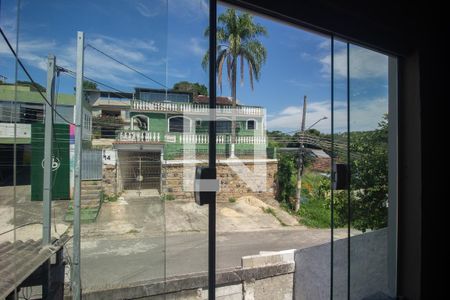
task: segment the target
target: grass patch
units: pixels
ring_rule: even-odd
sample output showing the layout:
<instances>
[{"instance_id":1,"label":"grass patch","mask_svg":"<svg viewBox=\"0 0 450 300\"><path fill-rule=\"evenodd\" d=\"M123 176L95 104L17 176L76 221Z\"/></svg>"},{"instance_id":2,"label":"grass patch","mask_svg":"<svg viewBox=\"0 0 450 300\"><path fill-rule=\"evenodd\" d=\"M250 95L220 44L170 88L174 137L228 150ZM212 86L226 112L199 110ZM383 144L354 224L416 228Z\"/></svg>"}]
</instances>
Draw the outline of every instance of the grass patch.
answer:
<instances>
[{"instance_id":1,"label":"grass patch","mask_svg":"<svg viewBox=\"0 0 450 300\"><path fill-rule=\"evenodd\" d=\"M119 199L120 195L121 194L108 194L104 192L104 190L100 191L100 196L103 203L114 202L115 202Z\"/></svg>"},{"instance_id":2,"label":"grass patch","mask_svg":"<svg viewBox=\"0 0 450 300\"><path fill-rule=\"evenodd\" d=\"M162 194L161 196L161 200L164 201L170 201L175 200L175 196L171 194Z\"/></svg>"},{"instance_id":3,"label":"grass patch","mask_svg":"<svg viewBox=\"0 0 450 300\"><path fill-rule=\"evenodd\" d=\"M81 208L80 211L80 221L83 223L90 223L95 222L99 212L99 208ZM73 209L69 208L64 217L64 221L69 222L73 222L74 216L74 214Z\"/></svg>"},{"instance_id":4,"label":"grass patch","mask_svg":"<svg viewBox=\"0 0 450 300\"><path fill-rule=\"evenodd\" d=\"M265 208L263 207L260 208L262 209L264 213L270 214L279 221L279 222L282 226L286 226L288 225L284 223L276 214L274 209L270 207Z\"/></svg>"},{"instance_id":5,"label":"grass patch","mask_svg":"<svg viewBox=\"0 0 450 300\"><path fill-rule=\"evenodd\" d=\"M309 227L320 228L330 228L330 223L331 215L330 210L327 205L326 201L322 200L312 199L301 204L299 212L300 219L300 223L304 225Z\"/></svg>"},{"instance_id":6,"label":"grass patch","mask_svg":"<svg viewBox=\"0 0 450 300\"><path fill-rule=\"evenodd\" d=\"M228 201L231 203L235 203L236 202L236 198L232 197L228 198Z\"/></svg>"}]
</instances>

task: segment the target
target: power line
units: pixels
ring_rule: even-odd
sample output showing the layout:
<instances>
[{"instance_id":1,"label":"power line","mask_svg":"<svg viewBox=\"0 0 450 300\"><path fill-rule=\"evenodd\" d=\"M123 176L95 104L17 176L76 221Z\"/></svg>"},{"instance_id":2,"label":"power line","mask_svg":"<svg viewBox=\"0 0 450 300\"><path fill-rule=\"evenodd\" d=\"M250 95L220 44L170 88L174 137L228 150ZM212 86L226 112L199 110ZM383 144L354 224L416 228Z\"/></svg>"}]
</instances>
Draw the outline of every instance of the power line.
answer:
<instances>
[{"instance_id":1,"label":"power line","mask_svg":"<svg viewBox=\"0 0 450 300\"><path fill-rule=\"evenodd\" d=\"M69 124L73 124L73 123L69 121L64 117L56 111L56 110L50 103L40 90L40 89L36 83L33 79L30 74L21 61L11 45L8 39L4 33L1 27L0 28L0 32L3 38L7 44L10 50L13 54L19 64L33 85L44 100L58 116L60 116L62 120L63 120Z\"/></svg>"},{"instance_id":2,"label":"power line","mask_svg":"<svg viewBox=\"0 0 450 300\"><path fill-rule=\"evenodd\" d=\"M153 79L147 75L128 65L122 62L108 54L101 50L95 47L90 44L87 44L86 47L89 47L98 52L109 58L114 61L123 66L135 72L144 77L161 86L167 89L167 87L163 84Z\"/></svg>"},{"instance_id":3,"label":"power line","mask_svg":"<svg viewBox=\"0 0 450 300\"><path fill-rule=\"evenodd\" d=\"M126 92L113 87L109 85L94 79L84 76L82 77L88 81L89 81L108 88L114 91L108 91L114 94L120 96L118 97L126 99L128 100L132 100L128 97L123 95L126 94L131 94L128 92ZM64 67L58 66L59 70L72 77L72 78L76 78L76 72Z\"/></svg>"},{"instance_id":4,"label":"power line","mask_svg":"<svg viewBox=\"0 0 450 300\"><path fill-rule=\"evenodd\" d=\"M120 97L129 100L133 100L123 95L126 94L130 94L130 92L126 92L113 87L109 85L94 79L84 76L82 77L87 80L110 89L114 91L108 91ZM72 78L76 78L76 72L69 69L65 67L58 66L59 70L72 77ZM155 102L150 102L155 106L163 108L163 104ZM148 102L145 100L138 100Z\"/></svg>"}]
</instances>

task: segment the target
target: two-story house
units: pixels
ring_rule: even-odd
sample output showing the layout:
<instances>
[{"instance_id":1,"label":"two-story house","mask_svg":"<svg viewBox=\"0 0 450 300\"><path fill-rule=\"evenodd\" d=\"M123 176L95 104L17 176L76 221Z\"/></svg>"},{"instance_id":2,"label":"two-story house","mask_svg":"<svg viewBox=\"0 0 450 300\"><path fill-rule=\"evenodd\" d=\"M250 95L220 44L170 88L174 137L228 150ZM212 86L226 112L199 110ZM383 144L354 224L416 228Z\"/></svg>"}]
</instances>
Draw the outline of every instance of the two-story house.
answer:
<instances>
[{"instance_id":1,"label":"two-story house","mask_svg":"<svg viewBox=\"0 0 450 300\"><path fill-rule=\"evenodd\" d=\"M161 188L161 165L168 161L178 161L206 159L209 141L208 131L209 109L209 97L202 95L194 97L191 93L142 88L135 88L134 92L126 95L122 93L95 91L88 91L88 97L93 108L93 116L113 116L120 121L121 125L115 125L114 141L111 141L117 160L119 190L143 188ZM236 125L235 154L239 157L265 157L267 148L265 111L264 107L243 105L238 102L235 112ZM233 113L231 97L217 97L216 121L217 135L216 141L218 158L225 159L229 157L232 143L231 136ZM102 126L108 129L101 132L110 131L101 137L111 139L113 126L102 122ZM93 145L100 144L96 142L94 133Z\"/></svg>"}]
</instances>

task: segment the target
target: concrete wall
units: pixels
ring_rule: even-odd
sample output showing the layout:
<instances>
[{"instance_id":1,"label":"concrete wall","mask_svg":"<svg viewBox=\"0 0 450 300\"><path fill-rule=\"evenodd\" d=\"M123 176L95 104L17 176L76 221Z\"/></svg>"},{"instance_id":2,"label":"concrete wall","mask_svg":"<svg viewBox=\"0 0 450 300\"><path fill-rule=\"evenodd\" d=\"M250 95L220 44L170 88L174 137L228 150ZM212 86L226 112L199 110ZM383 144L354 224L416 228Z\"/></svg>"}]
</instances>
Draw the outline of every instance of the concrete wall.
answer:
<instances>
[{"instance_id":1,"label":"concrete wall","mask_svg":"<svg viewBox=\"0 0 450 300\"><path fill-rule=\"evenodd\" d=\"M351 246L350 257L350 291L351 299L364 299L372 296L377 295L374 299L390 299L382 297L380 293L389 294L387 282L387 260L387 229L380 230L359 235L352 237L350 241ZM295 256L296 267L295 274L295 299L303 300L307 300L311 299L315 300L330 299L330 263L331 243L321 245L296 251ZM347 299L347 239L342 239L334 242L333 283L333 299Z\"/></svg>"},{"instance_id":2,"label":"concrete wall","mask_svg":"<svg viewBox=\"0 0 450 300\"><path fill-rule=\"evenodd\" d=\"M294 259L294 250L265 253L258 255L242 257L242 267L221 272L216 275L216 299L227 300L276 300L293 299L293 290L295 263ZM144 299L159 300L174 299L197 300L208 299L208 279L206 273L197 273L180 276L157 280L126 285L111 285L93 290L84 289L83 294L83 299L90 300L106 299L110 300L121 299ZM71 295L66 293L65 299L71 299Z\"/></svg>"},{"instance_id":3,"label":"concrete wall","mask_svg":"<svg viewBox=\"0 0 450 300\"><path fill-rule=\"evenodd\" d=\"M299 250L289 250L273 252L261 252L257 255L242 257L241 267L217 273L216 278L217 287L216 292L216 299L229 300L283 300L287 299L314 300L330 299L330 252L330 243ZM358 235L351 238L350 298L368 300L390 300L387 282L387 229L381 229L376 231ZM83 294L83 299L91 300L106 299L110 300L119 299L190 299L194 300L207 299L207 291L208 279L206 273L195 273L185 275L123 285L110 285L93 289L84 289ZM335 240L334 247L333 278L333 299L347 299L347 239ZM70 300L70 294L65 297Z\"/></svg>"}]
</instances>

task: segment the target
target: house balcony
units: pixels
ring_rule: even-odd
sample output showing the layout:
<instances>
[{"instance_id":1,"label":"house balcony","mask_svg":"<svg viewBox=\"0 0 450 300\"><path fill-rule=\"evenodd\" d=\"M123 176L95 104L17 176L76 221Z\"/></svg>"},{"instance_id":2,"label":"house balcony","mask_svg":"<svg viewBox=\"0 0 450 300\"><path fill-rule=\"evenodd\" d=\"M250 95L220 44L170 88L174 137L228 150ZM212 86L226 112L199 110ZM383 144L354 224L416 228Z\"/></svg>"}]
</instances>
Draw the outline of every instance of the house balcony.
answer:
<instances>
[{"instance_id":1,"label":"house balcony","mask_svg":"<svg viewBox=\"0 0 450 300\"><path fill-rule=\"evenodd\" d=\"M153 143L176 144L209 144L209 135L206 133L167 133L133 130L120 130L116 132L116 142L141 143ZM267 137L259 135L238 135L236 138L236 144L252 144L265 145L267 142ZM216 144L231 144L231 134L218 134L216 137Z\"/></svg>"},{"instance_id":2,"label":"house balcony","mask_svg":"<svg viewBox=\"0 0 450 300\"><path fill-rule=\"evenodd\" d=\"M152 102L140 100L131 100L131 110L139 112L159 112L182 113L204 114L208 114L209 110L209 106L206 104L189 103L169 102ZM237 106L236 111L238 116L261 116L261 117L265 115L265 109L261 107L255 106ZM218 115L227 115L231 116L233 109L231 105L220 105L222 106L217 106L216 111Z\"/></svg>"}]
</instances>

